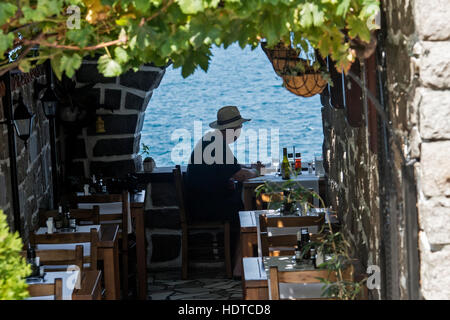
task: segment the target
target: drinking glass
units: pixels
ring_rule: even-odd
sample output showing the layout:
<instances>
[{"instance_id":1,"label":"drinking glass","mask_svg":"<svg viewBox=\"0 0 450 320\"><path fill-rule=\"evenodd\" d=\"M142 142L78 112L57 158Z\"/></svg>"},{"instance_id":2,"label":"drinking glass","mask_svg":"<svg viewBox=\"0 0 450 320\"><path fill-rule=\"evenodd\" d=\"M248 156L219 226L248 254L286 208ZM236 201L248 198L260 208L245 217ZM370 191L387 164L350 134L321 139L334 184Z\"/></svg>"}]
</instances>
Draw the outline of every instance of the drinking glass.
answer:
<instances>
[{"instance_id":1,"label":"drinking glass","mask_svg":"<svg viewBox=\"0 0 450 320\"><path fill-rule=\"evenodd\" d=\"M316 175L318 175L319 176L324 174L323 159L322 154L318 153L315 153L314 155L314 159Z\"/></svg>"}]
</instances>

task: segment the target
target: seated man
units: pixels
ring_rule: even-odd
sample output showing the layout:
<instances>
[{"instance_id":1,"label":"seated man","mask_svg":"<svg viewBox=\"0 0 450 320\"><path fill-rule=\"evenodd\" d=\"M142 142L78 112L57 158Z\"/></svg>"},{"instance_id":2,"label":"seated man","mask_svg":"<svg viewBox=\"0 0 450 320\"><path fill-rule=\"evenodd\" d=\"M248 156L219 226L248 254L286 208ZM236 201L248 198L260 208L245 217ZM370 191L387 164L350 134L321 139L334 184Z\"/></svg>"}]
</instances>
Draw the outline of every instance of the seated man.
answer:
<instances>
[{"instance_id":1,"label":"seated man","mask_svg":"<svg viewBox=\"0 0 450 320\"><path fill-rule=\"evenodd\" d=\"M257 169L261 164L254 165L250 168L245 168L240 165L232 153L228 145L234 142L239 138L242 124L251 120L242 118L237 107L233 106L225 106L217 112L217 121L211 122L210 127L217 130L209 132L198 142L193 151L187 169L187 186L189 197L191 219L195 221L228 220L234 228L239 226L238 210L243 210L240 189L234 181L240 182L258 175Z\"/></svg>"}]
</instances>

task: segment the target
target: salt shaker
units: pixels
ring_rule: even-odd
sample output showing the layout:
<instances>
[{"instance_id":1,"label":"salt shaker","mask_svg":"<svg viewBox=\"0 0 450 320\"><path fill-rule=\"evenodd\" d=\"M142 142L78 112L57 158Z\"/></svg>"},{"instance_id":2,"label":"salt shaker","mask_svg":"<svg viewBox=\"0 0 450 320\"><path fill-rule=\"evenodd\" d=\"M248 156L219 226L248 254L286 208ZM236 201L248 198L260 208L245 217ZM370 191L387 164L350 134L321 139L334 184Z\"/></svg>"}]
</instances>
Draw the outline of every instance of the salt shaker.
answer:
<instances>
[{"instance_id":1,"label":"salt shaker","mask_svg":"<svg viewBox=\"0 0 450 320\"><path fill-rule=\"evenodd\" d=\"M47 232L48 234L52 234L54 229L53 218L54 217L49 217L47 220L46 224L47 226Z\"/></svg>"},{"instance_id":2,"label":"salt shaker","mask_svg":"<svg viewBox=\"0 0 450 320\"><path fill-rule=\"evenodd\" d=\"M90 188L89 184L85 184L84 187L84 195L89 195L89 188Z\"/></svg>"}]
</instances>

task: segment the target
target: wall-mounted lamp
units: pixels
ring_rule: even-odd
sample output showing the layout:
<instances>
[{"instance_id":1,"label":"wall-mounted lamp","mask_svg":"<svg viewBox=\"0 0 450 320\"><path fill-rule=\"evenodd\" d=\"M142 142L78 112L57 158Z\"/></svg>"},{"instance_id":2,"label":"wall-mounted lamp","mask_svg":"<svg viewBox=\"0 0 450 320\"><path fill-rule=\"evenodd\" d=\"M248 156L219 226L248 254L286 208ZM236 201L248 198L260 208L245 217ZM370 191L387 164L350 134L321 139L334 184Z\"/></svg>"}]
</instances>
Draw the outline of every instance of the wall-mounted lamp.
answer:
<instances>
[{"instance_id":1,"label":"wall-mounted lamp","mask_svg":"<svg viewBox=\"0 0 450 320\"><path fill-rule=\"evenodd\" d=\"M41 99L42 104L45 116L48 118L46 119L51 119L55 117L56 115L56 111L58 103L58 100L52 88L51 87L47 87L43 96Z\"/></svg>"},{"instance_id":2,"label":"wall-mounted lamp","mask_svg":"<svg viewBox=\"0 0 450 320\"><path fill-rule=\"evenodd\" d=\"M29 108L25 104L21 95L19 98L18 105L14 111L13 116L13 121L18 137L23 140L27 147L27 141L32 133L34 118L35 115L30 113Z\"/></svg>"}]
</instances>

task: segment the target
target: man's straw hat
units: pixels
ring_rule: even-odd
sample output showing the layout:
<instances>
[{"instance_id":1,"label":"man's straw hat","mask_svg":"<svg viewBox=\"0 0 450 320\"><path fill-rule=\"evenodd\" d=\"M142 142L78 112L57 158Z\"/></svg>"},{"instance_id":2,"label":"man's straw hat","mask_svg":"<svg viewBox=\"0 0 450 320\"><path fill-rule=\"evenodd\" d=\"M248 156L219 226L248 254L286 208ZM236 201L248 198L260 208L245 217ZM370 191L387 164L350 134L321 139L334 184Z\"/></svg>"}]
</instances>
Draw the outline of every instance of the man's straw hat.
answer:
<instances>
[{"instance_id":1,"label":"man's straw hat","mask_svg":"<svg viewBox=\"0 0 450 320\"><path fill-rule=\"evenodd\" d=\"M216 129L223 130L231 128L235 128L241 126L245 122L252 120L250 119L246 119L242 118L238 109L236 106L224 106L218 110L217 115L217 120L209 124L210 127Z\"/></svg>"}]
</instances>

